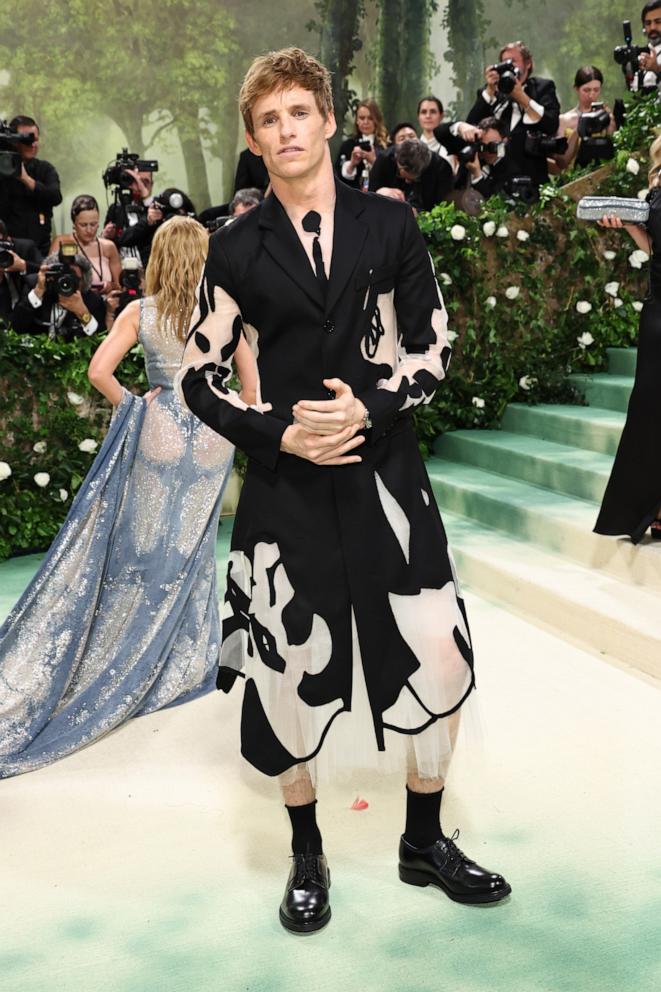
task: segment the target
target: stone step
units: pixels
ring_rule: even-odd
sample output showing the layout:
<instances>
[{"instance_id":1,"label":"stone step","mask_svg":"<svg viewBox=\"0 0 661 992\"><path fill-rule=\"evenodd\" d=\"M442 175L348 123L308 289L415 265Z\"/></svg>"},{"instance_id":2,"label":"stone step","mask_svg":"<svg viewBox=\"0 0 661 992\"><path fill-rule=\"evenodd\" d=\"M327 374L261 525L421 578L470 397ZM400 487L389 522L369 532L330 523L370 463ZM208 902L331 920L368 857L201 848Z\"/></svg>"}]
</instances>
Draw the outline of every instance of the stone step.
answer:
<instances>
[{"instance_id":1,"label":"stone step","mask_svg":"<svg viewBox=\"0 0 661 992\"><path fill-rule=\"evenodd\" d=\"M470 465L579 498L600 502L611 470L612 456L560 444L528 435L499 431L460 430L446 433L438 439L434 447L435 453L443 459Z\"/></svg>"},{"instance_id":2,"label":"stone step","mask_svg":"<svg viewBox=\"0 0 661 992\"><path fill-rule=\"evenodd\" d=\"M634 382L633 377L608 373L599 373L595 374L573 374L568 378L572 384L584 398L590 408L596 407L626 413L631 392Z\"/></svg>"},{"instance_id":3,"label":"stone step","mask_svg":"<svg viewBox=\"0 0 661 992\"><path fill-rule=\"evenodd\" d=\"M577 562L586 567L612 575L636 588L661 591L661 547L648 537L636 547L628 539L616 539L594 534L592 530L598 513L598 504L558 493L471 466L434 457L426 465L440 510L465 517L481 525L494 528L515 539L531 543Z\"/></svg>"},{"instance_id":4,"label":"stone step","mask_svg":"<svg viewBox=\"0 0 661 992\"><path fill-rule=\"evenodd\" d=\"M513 403L507 406L502 421L502 428L513 433L532 435L541 439L611 455L615 453L625 421L624 413L603 409L561 404L540 404L535 406Z\"/></svg>"},{"instance_id":5,"label":"stone step","mask_svg":"<svg viewBox=\"0 0 661 992\"><path fill-rule=\"evenodd\" d=\"M617 375L621 375L633 377L635 373L637 357L637 348L607 348L608 360L608 372Z\"/></svg>"},{"instance_id":6,"label":"stone step","mask_svg":"<svg viewBox=\"0 0 661 992\"><path fill-rule=\"evenodd\" d=\"M637 587L484 527L479 527L472 521L444 512L443 517L461 582L479 594L542 626L548 626L565 638L579 643L615 663L623 663L650 676L661 678L661 597L657 594Z\"/></svg>"}]
</instances>

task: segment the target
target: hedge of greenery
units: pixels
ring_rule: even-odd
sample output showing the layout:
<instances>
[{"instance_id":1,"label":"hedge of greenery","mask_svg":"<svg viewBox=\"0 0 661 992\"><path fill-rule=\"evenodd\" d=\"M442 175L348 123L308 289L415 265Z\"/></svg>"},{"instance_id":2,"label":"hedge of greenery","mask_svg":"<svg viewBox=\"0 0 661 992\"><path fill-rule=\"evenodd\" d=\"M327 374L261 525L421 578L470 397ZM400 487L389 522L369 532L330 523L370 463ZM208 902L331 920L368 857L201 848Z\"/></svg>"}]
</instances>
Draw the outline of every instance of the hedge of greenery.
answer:
<instances>
[{"instance_id":1,"label":"hedge of greenery","mask_svg":"<svg viewBox=\"0 0 661 992\"><path fill-rule=\"evenodd\" d=\"M468 217L453 205L444 203L418 219L430 248L449 313L454 350L450 374L431 404L415 414L421 449L427 455L435 437L449 429L464 427L496 427L506 405L511 401L578 402L567 374L605 367L606 347L634 345L637 333L637 316L646 286L646 260L626 234L575 222L575 203L556 183L544 188L541 201L523 216L499 198L490 199L479 218ZM78 340L70 344L0 330L0 429L4 440L0 454L0 557L47 547L57 531L106 431L110 410L87 382L87 366L98 339ZM625 127L617 135L617 158L597 192L643 195L647 185L647 149L661 118L661 108L655 100L646 97L631 104ZM140 346L136 346L119 369L120 380L131 389L144 392L147 387Z\"/></svg>"}]
</instances>

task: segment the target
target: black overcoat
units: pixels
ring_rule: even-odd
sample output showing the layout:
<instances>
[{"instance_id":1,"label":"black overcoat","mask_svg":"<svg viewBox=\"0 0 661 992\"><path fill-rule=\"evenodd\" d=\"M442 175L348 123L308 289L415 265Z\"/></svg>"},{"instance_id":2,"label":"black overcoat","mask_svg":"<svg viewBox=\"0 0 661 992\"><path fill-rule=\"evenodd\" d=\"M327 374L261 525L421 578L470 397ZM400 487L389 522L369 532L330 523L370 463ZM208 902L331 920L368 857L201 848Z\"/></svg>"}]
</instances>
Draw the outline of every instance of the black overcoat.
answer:
<instances>
[{"instance_id":1,"label":"black overcoat","mask_svg":"<svg viewBox=\"0 0 661 992\"><path fill-rule=\"evenodd\" d=\"M288 216L274 195L212 238L178 382L183 399L196 415L247 453L249 462L234 525L227 580L219 687L228 689L239 675L245 680L242 719L242 754L260 770L272 776L316 755L335 716L352 707L352 666L359 655L378 748L383 749L385 728L415 734L459 708L473 686L472 655L464 607L458 592L444 532L410 418L414 406L430 401L450 361L446 314L425 244L409 206L336 184L333 251L326 298ZM329 398L321 380L333 376L348 382L367 407L373 424L360 451L362 463L323 467L279 451L296 400ZM257 405L248 409L230 386L231 358L242 333L256 356L259 377Z\"/></svg>"}]
</instances>

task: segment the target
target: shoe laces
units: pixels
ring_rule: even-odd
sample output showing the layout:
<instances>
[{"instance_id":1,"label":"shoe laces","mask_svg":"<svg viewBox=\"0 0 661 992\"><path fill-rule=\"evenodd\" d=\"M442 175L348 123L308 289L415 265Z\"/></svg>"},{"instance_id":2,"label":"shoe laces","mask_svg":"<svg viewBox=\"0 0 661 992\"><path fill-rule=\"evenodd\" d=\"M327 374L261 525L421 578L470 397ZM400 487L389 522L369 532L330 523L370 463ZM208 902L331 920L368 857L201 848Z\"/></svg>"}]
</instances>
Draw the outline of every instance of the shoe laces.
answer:
<instances>
[{"instance_id":1,"label":"shoe laces","mask_svg":"<svg viewBox=\"0 0 661 992\"><path fill-rule=\"evenodd\" d=\"M461 863L469 860L461 849L457 846L455 842L458 838L460 834L459 829L455 829L454 833L449 837L443 836L442 841L447 853L447 861L448 865L453 867L457 866Z\"/></svg>"},{"instance_id":2,"label":"shoe laces","mask_svg":"<svg viewBox=\"0 0 661 992\"><path fill-rule=\"evenodd\" d=\"M319 860L320 856L312 854L295 854L291 856L294 862L296 871L295 877L293 883L293 887L300 887L306 879L318 884L324 885L325 881L319 867Z\"/></svg>"}]
</instances>

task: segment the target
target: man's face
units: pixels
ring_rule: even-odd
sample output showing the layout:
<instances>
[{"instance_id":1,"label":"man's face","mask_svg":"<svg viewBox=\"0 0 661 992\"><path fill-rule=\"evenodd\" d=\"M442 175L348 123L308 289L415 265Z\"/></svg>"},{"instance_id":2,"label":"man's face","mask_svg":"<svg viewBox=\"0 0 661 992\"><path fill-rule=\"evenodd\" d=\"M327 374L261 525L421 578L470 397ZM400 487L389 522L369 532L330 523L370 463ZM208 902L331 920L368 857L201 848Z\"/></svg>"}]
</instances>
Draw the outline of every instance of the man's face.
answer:
<instances>
[{"instance_id":1,"label":"man's face","mask_svg":"<svg viewBox=\"0 0 661 992\"><path fill-rule=\"evenodd\" d=\"M143 185L146 187L148 191L147 195L151 195L153 188L153 174L150 172L142 172L141 170L138 174ZM130 183L129 187L135 199L141 199L143 195L143 191L138 185L137 180L132 179Z\"/></svg>"},{"instance_id":2,"label":"man's face","mask_svg":"<svg viewBox=\"0 0 661 992\"><path fill-rule=\"evenodd\" d=\"M511 60L516 68L519 70L519 77L522 84L526 81L530 72L530 63L525 60L519 48L511 48L505 50L502 55L501 61Z\"/></svg>"},{"instance_id":3,"label":"man's face","mask_svg":"<svg viewBox=\"0 0 661 992\"><path fill-rule=\"evenodd\" d=\"M30 145L19 143L19 150L23 160L29 160L36 157L39 149L39 128L35 125L19 125L16 130L20 134L29 134L34 135L35 141Z\"/></svg>"},{"instance_id":4,"label":"man's face","mask_svg":"<svg viewBox=\"0 0 661 992\"><path fill-rule=\"evenodd\" d=\"M406 126L397 131L394 136L394 144L397 145L407 140L417 140L417 134L413 128Z\"/></svg>"},{"instance_id":5,"label":"man's face","mask_svg":"<svg viewBox=\"0 0 661 992\"><path fill-rule=\"evenodd\" d=\"M263 157L264 163L270 175L286 180L296 180L316 175L328 153L327 141L335 133L336 125L333 113L324 118L318 108L313 93L297 86L284 90L274 91L258 99L251 110L255 137L246 132L246 140L251 151Z\"/></svg>"},{"instance_id":6,"label":"man's face","mask_svg":"<svg viewBox=\"0 0 661 992\"><path fill-rule=\"evenodd\" d=\"M658 45L661 41L661 4L658 8L654 8L646 14L643 20L643 30L651 44Z\"/></svg>"},{"instance_id":7,"label":"man's face","mask_svg":"<svg viewBox=\"0 0 661 992\"><path fill-rule=\"evenodd\" d=\"M485 145L493 143L499 144L503 140L499 132L494 128L488 128L483 131L481 141ZM495 164L499 158L498 152L480 152L480 159L484 162L490 165Z\"/></svg>"},{"instance_id":8,"label":"man's face","mask_svg":"<svg viewBox=\"0 0 661 992\"><path fill-rule=\"evenodd\" d=\"M424 100L421 104L418 116L421 128L424 130L430 131L437 127L442 121L443 115L439 110L437 103L432 100Z\"/></svg>"},{"instance_id":9,"label":"man's face","mask_svg":"<svg viewBox=\"0 0 661 992\"><path fill-rule=\"evenodd\" d=\"M254 209L258 205L255 203L239 203L234 209L232 216L237 217L249 212Z\"/></svg>"}]
</instances>

